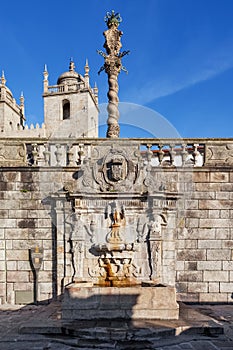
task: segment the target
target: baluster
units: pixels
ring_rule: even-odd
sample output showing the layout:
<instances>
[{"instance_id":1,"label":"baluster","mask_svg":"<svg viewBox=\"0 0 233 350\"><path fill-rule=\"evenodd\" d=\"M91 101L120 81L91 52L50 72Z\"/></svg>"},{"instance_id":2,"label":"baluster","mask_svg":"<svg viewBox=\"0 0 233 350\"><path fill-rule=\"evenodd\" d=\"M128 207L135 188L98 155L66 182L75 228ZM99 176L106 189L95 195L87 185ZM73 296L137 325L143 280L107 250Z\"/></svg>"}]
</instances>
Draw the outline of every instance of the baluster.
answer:
<instances>
[{"instance_id":1,"label":"baluster","mask_svg":"<svg viewBox=\"0 0 233 350\"><path fill-rule=\"evenodd\" d=\"M55 146L57 150L55 151L56 161L57 162L56 166L60 166L62 164L60 164L62 156L61 146L60 144L56 144L56 146Z\"/></svg>"},{"instance_id":2,"label":"baluster","mask_svg":"<svg viewBox=\"0 0 233 350\"><path fill-rule=\"evenodd\" d=\"M153 151L151 150L152 144L148 144L146 145L147 149L147 157L148 163L150 163L153 155Z\"/></svg>"},{"instance_id":3,"label":"baluster","mask_svg":"<svg viewBox=\"0 0 233 350\"><path fill-rule=\"evenodd\" d=\"M184 166L187 158L188 153L186 149L186 144L182 144L182 149L181 153L182 161L182 166Z\"/></svg>"},{"instance_id":4,"label":"baluster","mask_svg":"<svg viewBox=\"0 0 233 350\"><path fill-rule=\"evenodd\" d=\"M164 155L164 153L162 149L163 145L160 144L158 145L159 149L158 156L160 166L161 165Z\"/></svg>"},{"instance_id":5,"label":"baluster","mask_svg":"<svg viewBox=\"0 0 233 350\"><path fill-rule=\"evenodd\" d=\"M79 149L78 153L79 157L79 163L82 164L85 157L84 152L84 144L79 144Z\"/></svg>"},{"instance_id":6,"label":"baluster","mask_svg":"<svg viewBox=\"0 0 233 350\"><path fill-rule=\"evenodd\" d=\"M193 146L194 150L193 148L193 154L192 152L194 167L197 163L197 159L200 153L198 150L198 144L194 144Z\"/></svg>"},{"instance_id":7,"label":"baluster","mask_svg":"<svg viewBox=\"0 0 233 350\"><path fill-rule=\"evenodd\" d=\"M68 164L66 165L70 166L74 166L75 165L74 161L74 157L73 146L71 146L67 145L67 156Z\"/></svg>"},{"instance_id":8,"label":"baluster","mask_svg":"<svg viewBox=\"0 0 233 350\"><path fill-rule=\"evenodd\" d=\"M176 154L174 150L174 144L172 144L171 143L169 152L170 158L170 163L172 167L174 164L175 154Z\"/></svg>"},{"instance_id":9,"label":"baluster","mask_svg":"<svg viewBox=\"0 0 233 350\"><path fill-rule=\"evenodd\" d=\"M33 164L31 165L35 166L38 165L38 148L37 146L39 145L35 144L32 144L32 148Z\"/></svg>"},{"instance_id":10,"label":"baluster","mask_svg":"<svg viewBox=\"0 0 233 350\"><path fill-rule=\"evenodd\" d=\"M50 165L50 159L51 151L50 153L48 144L44 144L44 147L45 149L43 153L44 157L45 165L48 166Z\"/></svg>"}]
</instances>

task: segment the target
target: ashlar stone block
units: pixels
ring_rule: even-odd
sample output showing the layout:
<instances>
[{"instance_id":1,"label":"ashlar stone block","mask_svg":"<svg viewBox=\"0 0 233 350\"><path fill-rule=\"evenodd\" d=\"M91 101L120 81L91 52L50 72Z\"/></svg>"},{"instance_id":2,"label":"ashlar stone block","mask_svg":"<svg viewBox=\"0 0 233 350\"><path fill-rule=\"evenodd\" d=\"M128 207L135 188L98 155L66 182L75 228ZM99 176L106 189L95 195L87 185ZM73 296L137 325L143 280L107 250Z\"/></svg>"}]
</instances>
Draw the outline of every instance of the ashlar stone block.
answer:
<instances>
[{"instance_id":1,"label":"ashlar stone block","mask_svg":"<svg viewBox=\"0 0 233 350\"><path fill-rule=\"evenodd\" d=\"M208 249L207 252L207 260L231 260L231 250L229 249Z\"/></svg>"},{"instance_id":2,"label":"ashlar stone block","mask_svg":"<svg viewBox=\"0 0 233 350\"><path fill-rule=\"evenodd\" d=\"M204 270L202 271L211 270L209 271L214 270L221 270L222 268L222 261L218 261L214 260L215 261L198 261L197 264L197 270Z\"/></svg>"},{"instance_id":3,"label":"ashlar stone block","mask_svg":"<svg viewBox=\"0 0 233 350\"><path fill-rule=\"evenodd\" d=\"M209 282L208 285L208 289L209 293L219 293L220 291L220 283L218 282Z\"/></svg>"},{"instance_id":4,"label":"ashlar stone block","mask_svg":"<svg viewBox=\"0 0 233 350\"><path fill-rule=\"evenodd\" d=\"M219 250L222 246L222 241L220 240L214 240L208 239L210 240L198 240L198 248L203 249L203 248L206 249L204 248L208 249L207 248L211 249L212 248L217 248L215 249L219 248Z\"/></svg>"},{"instance_id":5,"label":"ashlar stone block","mask_svg":"<svg viewBox=\"0 0 233 350\"><path fill-rule=\"evenodd\" d=\"M213 303L227 302L228 300L228 294L226 293L200 293L199 298L199 302L215 302Z\"/></svg>"},{"instance_id":6,"label":"ashlar stone block","mask_svg":"<svg viewBox=\"0 0 233 350\"><path fill-rule=\"evenodd\" d=\"M230 282L226 283L222 282L220 284L220 292L223 293L227 293L225 292L229 293L232 293L233 291L233 282L229 283Z\"/></svg>"},{"instance_id":7,"label":"ashlar stone block","mask_svg":"<svg viewBox=\"0 0 233 350\"><path fill-rule=\"evenodd\" d=\"M218 183L223 182L229 182L229 174L228 172L224 172L220 171L222 172L210 172L210 182L214 182Z\"/></svg>"},{"instance_id":8,"label":"ashlar stone block","mask_svg":"<svg viewBox=\"0 0 233 350\"><path fill-rule=\"evenodd\" d=\"M189 271L185 272L177 272L177 281L182 282L202 282L203 280L203 276L202 271Z\"/></svg>"},{"instance_id":9,"label":"ashlar stone block","mask_svg":"<svg viewBox=\"0 0 233 350\"><path fill-rule=\"evenodd\" d=\"M204 271L203 274L203 281L210 282L220 282L220 281L224 282L228 282L229 280L229 272L227 271L222 271L216 270L218 271Z\"/></svg>"},{"instance_id":10,"label":"ashlar stone block","mask_svg":"<svg viewBox=\"0 0 233 350\"><path fill-rule=\"evenodd\" d=\"M206 250L204 249L198 249L200 250L192 249L189 249L185 250L179 250L177 253L177 260L186 261L195 261L206 260Z\"/></svg>"},{"instance_id":11,"label":"ashlar stone block","mask_svg":"<svg viewBox=\"0 0 233 350\"><path fill-rule=\"evenodd\" d=\"M29 273L26 271L7 271L7 282L14 282L18 281L25 282L29 282Z\"/></svg>"},{"instance_id":12,"label":"ashlar stone block","mask_svg":"<svg viewBox=\"0 0 233 350\"><path fill-rule=\"evenodd\" d=\"M207 292L208 290L208 283L204 282L190 282L192 283L188 283L188 292L195 293L203 292Z\"/></svg>"}]
</instances>

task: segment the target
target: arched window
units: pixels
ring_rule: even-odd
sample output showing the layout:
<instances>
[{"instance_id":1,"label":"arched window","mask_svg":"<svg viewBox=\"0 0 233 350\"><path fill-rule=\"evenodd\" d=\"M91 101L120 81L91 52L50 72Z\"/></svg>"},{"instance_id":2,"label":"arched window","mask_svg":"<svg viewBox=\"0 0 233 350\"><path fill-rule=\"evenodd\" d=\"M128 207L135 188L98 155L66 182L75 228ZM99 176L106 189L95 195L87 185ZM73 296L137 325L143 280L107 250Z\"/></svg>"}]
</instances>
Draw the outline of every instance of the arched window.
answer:
<instances>
[{"instance_id":1,"label":"arched window","mask_svg":"<svg viewBox=\"0 0 233 350\"><path fill-rule=\"evenodd\" d=\"M70 117L70 104L69 100L63 100L63 120L69 119Z\"/></svg>"}]
</instances>

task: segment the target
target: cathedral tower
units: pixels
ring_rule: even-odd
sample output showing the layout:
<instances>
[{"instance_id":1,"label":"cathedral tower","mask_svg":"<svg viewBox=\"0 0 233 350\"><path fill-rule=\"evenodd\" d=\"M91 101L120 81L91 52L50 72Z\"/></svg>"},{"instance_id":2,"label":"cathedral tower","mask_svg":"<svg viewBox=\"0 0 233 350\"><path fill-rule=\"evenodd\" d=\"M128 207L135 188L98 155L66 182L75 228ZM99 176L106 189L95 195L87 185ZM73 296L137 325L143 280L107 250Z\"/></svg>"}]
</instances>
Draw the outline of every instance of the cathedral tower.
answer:
<instances>
[{"instance_id":1,"label":"cathedral tower","mask_svg":"<svg viewBox=\"0 0 233 350\"><path fill-rule=\"evenodd\" d=\"M25 119L24 112L24 99L23 94L21 94L20 101L20 105L17 104L10 89L6 85L6 80L3 71L0 80L0 131L3 137L6 132L11 132L11 136L14 136L14 132L13 132L24 128L23 127Z\"/></svg>"},{"instance_id":2,"label":"cathedral tower","mask_svg":"<svg viewBox=\"0 0 233 350\"><path fill-rule=\"evenodd\" d=\"M88 62L86 61L84 77L75 71L75 66L73 60L70 60L69 70L60 75L57 81L57 85L49 86L47 68L45 65L44 74L44 91L43 95L44 101L44 119L47 136L53 138L69 137L73 138L86 137L98 137L98 99L97 94L98 90L96 88L92 89L89 84L89 69Z\"/></svg>"}]
</instances>

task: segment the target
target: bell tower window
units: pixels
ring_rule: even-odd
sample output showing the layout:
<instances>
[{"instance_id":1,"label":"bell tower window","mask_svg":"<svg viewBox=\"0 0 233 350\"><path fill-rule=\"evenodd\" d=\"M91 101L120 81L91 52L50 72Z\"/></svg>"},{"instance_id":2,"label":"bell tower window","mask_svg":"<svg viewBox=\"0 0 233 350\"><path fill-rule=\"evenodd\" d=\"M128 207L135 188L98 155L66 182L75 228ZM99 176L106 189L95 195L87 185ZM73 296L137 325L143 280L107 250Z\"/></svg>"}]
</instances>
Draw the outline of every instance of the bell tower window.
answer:
<instances>
[{"instance_id":1,"label":"bell tower window","mask_svg":"<svg viewBox=\"0 0 233 350\"><path fill-rule=\"evenodd\" d=\"M63 120L70 119L70 104L69 100L63 100Z\"/></svg>"}]
</instances>

